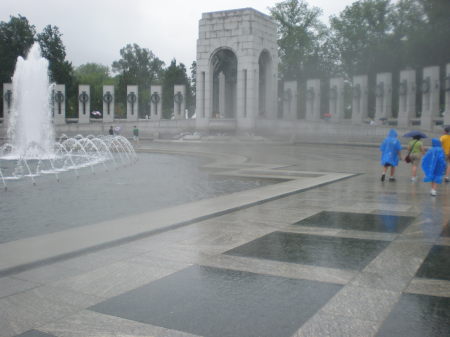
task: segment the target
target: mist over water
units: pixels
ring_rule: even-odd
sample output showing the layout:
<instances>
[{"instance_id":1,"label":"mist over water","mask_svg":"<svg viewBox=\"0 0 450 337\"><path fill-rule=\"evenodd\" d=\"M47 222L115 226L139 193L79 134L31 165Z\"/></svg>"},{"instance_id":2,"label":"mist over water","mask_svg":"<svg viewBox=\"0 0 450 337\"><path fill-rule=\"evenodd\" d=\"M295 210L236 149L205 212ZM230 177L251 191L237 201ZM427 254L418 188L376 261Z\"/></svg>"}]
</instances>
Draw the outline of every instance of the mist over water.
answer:
<instances>
[{"instance_id":1,"label":"mist over water","mask_svg":"<svg viewBox=\"0 0 450 337\"><path fill-rule=\"evenodd\" d=\"M13 98L11 115L9 119L7 135L15 149L12 155L19 156L36 156L41 157L52 156L54 149L54 129L52 123L52 117L50 105L51 90L52 88L49 81L48 70L49 63L47 59L41 57L41 51L38 43L35 43L30 50L26 58L18 57L15 70L12 81L13 89ZM31 145L34 149L35 153L28 151Z\"/></svg>"}]
</instances>

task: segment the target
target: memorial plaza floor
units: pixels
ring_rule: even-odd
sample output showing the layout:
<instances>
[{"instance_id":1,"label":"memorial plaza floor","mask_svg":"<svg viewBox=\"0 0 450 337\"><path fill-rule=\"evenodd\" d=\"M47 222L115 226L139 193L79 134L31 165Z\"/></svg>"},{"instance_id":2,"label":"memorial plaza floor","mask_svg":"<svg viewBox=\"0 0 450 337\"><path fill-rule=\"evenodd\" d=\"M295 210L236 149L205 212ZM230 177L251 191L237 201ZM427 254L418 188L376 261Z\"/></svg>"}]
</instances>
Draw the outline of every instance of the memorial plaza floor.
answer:
<instances>
[{"instance_id":1,"label":"memorial plaza floor","mask_svg":"<svg viewBox=\"0 0 450 337\"><path fill-rule=\"evenodd\" d=\"M443 337L450 335L450 184L440 185L436 197L431 196L429 184L409 181L410 167L403 163L398 168L395 182L380 180L379 151L377 147L321 144L287 144L267 142L231 142L227 144L141 141L140 150L206 156L211 159L204 168L213 174L274 179L276 183L259 188L69 230L6 243L0 245L0 336L46 337L127 336L238 336L302 337L343 336Z\"/></svg>"}]
</instances>

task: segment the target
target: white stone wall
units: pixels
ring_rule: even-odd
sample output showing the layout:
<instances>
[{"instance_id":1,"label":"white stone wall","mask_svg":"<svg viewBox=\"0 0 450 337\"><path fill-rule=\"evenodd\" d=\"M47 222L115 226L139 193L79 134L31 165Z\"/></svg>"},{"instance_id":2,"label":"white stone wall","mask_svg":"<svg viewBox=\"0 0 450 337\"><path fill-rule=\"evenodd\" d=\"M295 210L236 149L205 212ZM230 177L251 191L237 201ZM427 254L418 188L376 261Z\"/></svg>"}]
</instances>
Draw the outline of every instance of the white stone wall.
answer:
<instances>
[{"instance_id":1,"label":"white stone wall","mask_svg":"<svg viewBox=\"0 0 450 337\"><path fill-rule=\"evenodd\" d=\"M91 101L90 92L90 86L88 85L79 85L78 96L78 123L89 123L90 121L90 105ZM82 99L83 101L83 95L87 95L87 101L83 104Z\"/></svg>"},{"instance_id":2,"label":"white stone wall","mask_svg":"<svg viewBox=\"0 0 450 337\"><path fill-rule=\"evenodd\" d=\"M103 87L103 94L102 98L103 104L103 113L102 111L103 118L103 122L110 123L114 121L115 101L115 95L114 86L112 85L106 85L104 86ZM111 97L111 100L109 104L108 103L108 97Z\"/></svg>"},{"instance_id":3,"label":"white stone wall","mask_svg":"<svg viewBox=\"0 0 450 337\"><path fill-rule=\"evenodd\" d=\"M274 119L276 115L277 83L277 73L278 61L276 35L276 26L269 16L250 8L204 13L199 23L199 36L197 42L197 76L196 113L197 127L201 129L208 128L209 121L212 117L213 101L213 72L211 61L214 54L221 49L227 49L233 52L237 59L236 107L235 116L238 128L245 129L252 129L255 125L254 121L259 115L258 107L259 101L259 58L262 52L266 51L270 56L271 60L267 78L269 83L266 92L269 96L266 101L269 106L267 115Z\"/></svg>"}]
</instances>

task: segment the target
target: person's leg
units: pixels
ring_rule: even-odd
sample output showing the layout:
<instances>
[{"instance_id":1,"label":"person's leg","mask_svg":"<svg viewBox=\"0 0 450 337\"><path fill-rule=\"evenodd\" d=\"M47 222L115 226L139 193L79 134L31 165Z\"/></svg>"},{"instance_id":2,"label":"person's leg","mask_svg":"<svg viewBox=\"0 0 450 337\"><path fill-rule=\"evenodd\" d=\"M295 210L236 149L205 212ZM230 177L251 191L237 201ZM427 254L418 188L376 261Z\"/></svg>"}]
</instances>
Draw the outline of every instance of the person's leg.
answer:
<instances>
[{"instance_id":1,"label":"person's leg","mask_svg":"<svg viewBox=\"0 0 450 337\"><path fill-rule=\"evenodd\" d=\"M390 175L389 179L390 181L394 181L395 179L394 175L395 173L395 166L391 166L390 171Z\"/></svg>"},{"instance_id":2,"label":"person's leg","mask_svg":"<svg viewBox=\"0 0 450 337\"><path fill-rule=\"evenodd\" d=\"M450 158L448 155L447 158L447 165L445 179L444 178L445 182L449 182L450 180L449 181L450 169Z\"/></svg>"},{"instance_id":3,"label":"person's leg","mask_svg":"<svg viewBox=\"0 0 450 337\"><path fill-rule=\"evenodd\" d=\"M381 177L381 181L384 182L385 180L386 173L388 168L388 165L384 165L383 168L382 176Z\"/></svg>"},{"instance_id":4,"label":"person's leg","mask_svg":"<svg viewBox=\"0 0 450 337\"><path fill-rule=\"evenodd\" d=\"M415 180L417 175L417 167L416 162L413 162L412 167L412 179Z\"/></svg>"},{"instance_id":5,"label":"person's leg","mask_svg":"<svg viewBox=\"0 0 450 337\"><path fill-rule=\"evenodd\" d=\"M433 181L431 183L431 189L430 193L432 196L436 196L437 194L437 183Z\"/></svg>"}]
</instances>

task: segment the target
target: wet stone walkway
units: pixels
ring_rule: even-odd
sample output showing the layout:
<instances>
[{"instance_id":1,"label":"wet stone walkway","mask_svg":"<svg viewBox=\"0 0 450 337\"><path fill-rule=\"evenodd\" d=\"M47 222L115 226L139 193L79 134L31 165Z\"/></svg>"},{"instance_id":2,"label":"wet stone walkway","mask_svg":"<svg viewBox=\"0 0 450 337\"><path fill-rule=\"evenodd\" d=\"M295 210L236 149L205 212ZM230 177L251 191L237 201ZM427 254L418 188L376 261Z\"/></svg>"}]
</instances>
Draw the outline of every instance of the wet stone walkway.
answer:
<instances>
[{"instance_id":1,"label":"wet stone walkway","mask_svg":"<svg viewBox=\"0 0 450 337\"><path fill-rule=\"evenodd\" d=\"M439 197L430 197L428 184L409 182L409 166L399 168L396 182L380 182L377 152L373 148L303 145L254 145L238 147L214 145L144 144L150 150L236 153L249 158L250 162L240 164L242 174L275 177L275 169L281 175L294 177L297 171L298 182L318 179L315 186L232 210L118 245L8 274L0 279L0 336L48 337L123 336L229 336L250 337L393 336L450 337L450 185L440 185ZM351 173L343 179L321 183L321 175L326 176L325 172ZM238 163L229 164L229 174L236 174ZM339 153L339 161L332 158L333 153ZM214 172L222 174L225 166ZM243 198L243 194L236 194L235 199Z\"/></svg>"}]
</instances>

